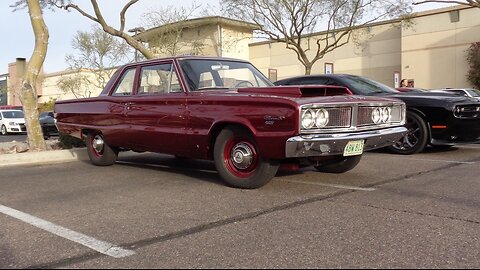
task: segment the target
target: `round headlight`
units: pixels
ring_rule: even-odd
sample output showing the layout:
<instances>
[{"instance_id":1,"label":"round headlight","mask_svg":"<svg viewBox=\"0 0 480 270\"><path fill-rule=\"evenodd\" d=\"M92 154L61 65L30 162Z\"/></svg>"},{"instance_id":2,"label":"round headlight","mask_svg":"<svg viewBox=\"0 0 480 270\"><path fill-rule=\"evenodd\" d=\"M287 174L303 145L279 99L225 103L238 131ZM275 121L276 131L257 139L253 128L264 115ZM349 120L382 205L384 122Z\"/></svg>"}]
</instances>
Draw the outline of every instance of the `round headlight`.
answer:
<instances>
[{"instance_id":1,"label":"round headlight","mask_svg":"<svg viewBox=\"0 0 480 270\"><path fill-rule=\"evenodd\" d=\"M387 123L391 118L391 108L386 107L381 110L381 122L383 123Z\"/></svg>"},{"instance_id":2,"label":"round headlight","mask_svg":"<svg viewBox=\"0 0 480 270\"><path fill-rule=\"evenodd\" d=\"M324 127L328 124L329 120L329 115L328 111L324 110L325 109L321 109L317 111L316 116L315 122L317 127L319 128L323 128Z\"/></svg>"},{"instance_id":3,"label":"round headlight","mask_svg":"<svg viewBox=\"0 0 480 270\"><path fill-rule=\"evenodd\" d=\"M376 124L378 124L381 120L381 109L379 108L375 108L372 113L372 121Z\"/></svg>"},{"instance_id":4,"label":"round headlight","mask_svg":"<svg viewBox=\"0 0 480 270\"><path fill-rule=\"evenodd\" d=\"M304 111L302 115L302 127L305 129L309 129L313 127L315 123L315 112L309 109L305 111Z\"/></svg>"}]
</instances>

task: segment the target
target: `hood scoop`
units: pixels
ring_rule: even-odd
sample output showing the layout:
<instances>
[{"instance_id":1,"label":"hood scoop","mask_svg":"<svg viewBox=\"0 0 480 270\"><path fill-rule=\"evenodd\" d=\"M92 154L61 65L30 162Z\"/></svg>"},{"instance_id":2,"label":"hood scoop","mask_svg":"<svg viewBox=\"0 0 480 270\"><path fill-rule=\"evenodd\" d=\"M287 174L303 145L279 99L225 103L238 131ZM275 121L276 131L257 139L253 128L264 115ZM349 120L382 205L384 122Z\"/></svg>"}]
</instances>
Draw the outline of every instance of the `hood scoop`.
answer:
<instances>
[{"instance_id":1,"label":"hood scoop","mask_svg":"<svg viewBox=\"0 0 480 270\"><path fill-rule=\"evenodd\" d=\"M310 97L329 96L348 95L352 95L352 92L345 87L333 86L328 86L318 85L316 86L278 86L274 87L254 88L238 88L238 93L266 94L273 95L293 97Z\"/></svg>"}]
</instances>

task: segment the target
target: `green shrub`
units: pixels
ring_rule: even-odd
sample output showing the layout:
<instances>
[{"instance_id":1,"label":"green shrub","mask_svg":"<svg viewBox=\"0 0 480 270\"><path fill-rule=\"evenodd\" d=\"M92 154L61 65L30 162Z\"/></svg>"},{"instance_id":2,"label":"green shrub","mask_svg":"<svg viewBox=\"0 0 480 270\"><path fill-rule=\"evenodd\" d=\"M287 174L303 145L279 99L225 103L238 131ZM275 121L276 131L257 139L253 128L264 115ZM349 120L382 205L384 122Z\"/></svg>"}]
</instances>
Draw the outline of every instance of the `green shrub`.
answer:
<instances>
[{"instance_id":1,"label":"green shrub","mask_svg":"<svg viewBox=\"0 0 480 270\"><path fill-rule=\"evenodd\" d=\"M470 67L467 76L468 81L474 86L474 88L480 89L480 42L476 42L471 44L469 48L467 50L467 60Z\"/></svg>"}]
</instances>

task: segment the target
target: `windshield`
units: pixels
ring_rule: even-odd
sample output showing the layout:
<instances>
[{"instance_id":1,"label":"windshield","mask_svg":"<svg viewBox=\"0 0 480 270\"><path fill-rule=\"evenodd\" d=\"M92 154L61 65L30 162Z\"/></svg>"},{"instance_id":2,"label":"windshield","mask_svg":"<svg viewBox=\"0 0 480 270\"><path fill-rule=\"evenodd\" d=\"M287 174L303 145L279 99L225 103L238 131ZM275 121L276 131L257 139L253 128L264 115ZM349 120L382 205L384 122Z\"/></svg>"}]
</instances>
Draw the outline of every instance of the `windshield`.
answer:
<instances>
[{"instance_id":1,"label":"windshield","mask_svg":"<svg viewBox=\"0 0 480 270\"><path fill-rule=\"evenodd\" d=\"M466 90L472 97L480 97L480 90L474 89L470 89Z\"/></svg>"},{"instance_id":2,"label":"windshield","mask_svg":"<svg viewBox=\"0 0 480 270\"><path fill-rule=\"evenodd\" d=\"M369 95L373 94L388 93L398 93L398 91L390 87L376 81L367 78L356 76L345 76L344 78L345 82L349 88L354 89L356 94Z\"/></svg>"},{"instance_id":3,"label":"windshield","mask_svg":"<svg viewBox=\"0 0 480 270\"><path fill-rule=\"evenodd\" d=\"M273 86L273 84L259 71L251 64L246 62L240 62L229 60L203 59L187 59L180 61L180 65L189 87L191 91L213 90L218 89L224 90L251 87L260 87Z\"/></svg>"},{"instance_id":4,"label":"windshield","mask_svg":"<svg viewBox=\"0 0 480 270\"><path fill-rule=\"evenodd\" d=\"M21 111L6 111L2 112L4 118L12 119L17 118L24 118L24 113Z\"/></svg>"}]
</instances>

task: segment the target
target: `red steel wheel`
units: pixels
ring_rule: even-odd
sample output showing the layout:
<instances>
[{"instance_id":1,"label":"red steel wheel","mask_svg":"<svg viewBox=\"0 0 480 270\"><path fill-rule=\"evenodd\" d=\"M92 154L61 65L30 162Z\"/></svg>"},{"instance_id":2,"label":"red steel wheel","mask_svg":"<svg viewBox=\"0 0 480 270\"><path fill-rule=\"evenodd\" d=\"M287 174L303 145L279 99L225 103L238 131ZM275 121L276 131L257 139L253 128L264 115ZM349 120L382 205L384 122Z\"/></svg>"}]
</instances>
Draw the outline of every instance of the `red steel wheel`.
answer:
<instances>
[{"instance_id":1,"label":"red steel wheel","mask_svg":"<svg viewBox=\"0 0 480 270\"><path fill-rule=\"evenodd\" d=\"M230 185L234 187L251 189L260 187L268 183L275 175L279 166L278 162L270 159L262 158L259 154L258 147L252 135L246 129L236 126L229 126L222 130L216 139L214 149L214 158L216 167L221 177Z\"/></svg>"},{"instance_id":2,"label":"red steel wheel","mask_svg":"<svg viewBox=\"0 0 480 270\"><path fill-rule=\"evenodd\" d=\"M118 149L111 147L106 143L102 134L98 133L90 132L87 136L87 151L90 159L93 164L99 166L109 166L114 164L117 159L118 155Z\"/></svg>"}]
</instances>

